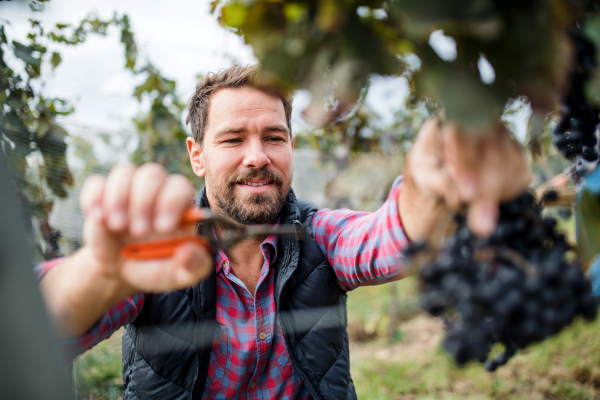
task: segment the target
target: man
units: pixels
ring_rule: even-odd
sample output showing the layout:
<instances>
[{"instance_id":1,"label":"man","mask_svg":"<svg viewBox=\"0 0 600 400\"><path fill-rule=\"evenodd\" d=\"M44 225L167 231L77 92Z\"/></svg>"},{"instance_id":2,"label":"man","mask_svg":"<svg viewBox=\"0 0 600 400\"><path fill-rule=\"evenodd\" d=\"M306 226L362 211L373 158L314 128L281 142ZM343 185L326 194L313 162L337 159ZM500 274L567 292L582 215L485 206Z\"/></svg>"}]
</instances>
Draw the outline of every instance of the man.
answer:
<instances>
[{"instance_id":1,"label":"man","mask_svg":"<svg viewBox=\"0 0 600 400\"><path fill-rule=\"evenodd\" d=\"M294 137L291 132L291 99L262 91L253 85L256 67L234 67L201 80L190 102L189 118L194 136L186 142L194 174L207 178L196 202L240 226L275 223L301 225L306 240L270 237L245 240L227 252L219 251L214 260L204 248L192 243L180 246L170 260L124 261L118 253L125 242L180 235L179 222L193 195L191 184L181 176L167 176L162 168L152 163L138 168L126 165L116 166L107 178L89 177L81 193L81 207L85 215L84 247L70 258L47 266L41 283L48 307L63 335L84 351L122 326L127 325L123 340L123 369L126 399L272 398L277 399L356 399L349 368L348 338L346 332L346 292L359 286L383 283L400 278L404 272L401 253L408 241L426 238L440 214L466 205L470 225L477 234L488 235L494 230L500 201L514 197L528 185L529 176L521 149L501 126L488 135L462 135L455 127L430 120L424 126L408 158L404 180L396 180L384 205L376 213L318 210L314 204L296 199L291 189Z\"/></svg>"}]
</instances>

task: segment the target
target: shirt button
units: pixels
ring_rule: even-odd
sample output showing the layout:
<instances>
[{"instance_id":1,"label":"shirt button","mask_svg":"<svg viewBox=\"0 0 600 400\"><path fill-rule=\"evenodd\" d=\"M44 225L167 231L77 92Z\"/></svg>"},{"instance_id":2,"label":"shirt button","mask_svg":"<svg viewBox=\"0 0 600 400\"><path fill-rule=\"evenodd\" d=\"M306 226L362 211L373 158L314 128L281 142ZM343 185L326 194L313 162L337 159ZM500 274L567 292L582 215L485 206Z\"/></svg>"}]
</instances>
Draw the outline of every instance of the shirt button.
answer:
<instances>
[{"instance_id":1,"label":"shirt button","mask_svg":"<svg viewBox=\"0 0 600 400\"><path fill-rule=\"evenodd\" d=\"M252 382L252 384L251 382L249 386L252 390L255 386L255 382Z\"/></svg>"},{"instance_id":2,"label":"shirt button","mask_svg":"<svg viewBox=\"0 0 600 400\"><path fill-rule=\"evenodd\" d=\"M265 340L266 339L266 335L265 332L261 332L259 335L259 337L261 340Z\"/></svg>"}]
</instances>

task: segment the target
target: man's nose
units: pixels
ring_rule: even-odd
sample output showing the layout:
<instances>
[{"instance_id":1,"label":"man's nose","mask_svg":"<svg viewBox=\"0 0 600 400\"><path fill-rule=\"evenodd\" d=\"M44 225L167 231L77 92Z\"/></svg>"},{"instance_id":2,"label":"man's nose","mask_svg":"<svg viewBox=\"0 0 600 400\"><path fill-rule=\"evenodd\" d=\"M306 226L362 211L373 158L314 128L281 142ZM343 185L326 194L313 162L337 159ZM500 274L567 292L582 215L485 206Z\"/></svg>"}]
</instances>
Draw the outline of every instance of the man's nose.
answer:
<instances>
[{"instance_id":1,"label":"man's nose","mask_svg":"<svg viewBox=\"0 0 600 400\"><path fill-rule=\"evenodd\" d=\"M249 141L246 147L246 153L244 156L244 166L247 168L262 168L270 164L270 160L265 151L264 146L261 140L255 140L257 139Z\"/></svg>"}]
</instances>

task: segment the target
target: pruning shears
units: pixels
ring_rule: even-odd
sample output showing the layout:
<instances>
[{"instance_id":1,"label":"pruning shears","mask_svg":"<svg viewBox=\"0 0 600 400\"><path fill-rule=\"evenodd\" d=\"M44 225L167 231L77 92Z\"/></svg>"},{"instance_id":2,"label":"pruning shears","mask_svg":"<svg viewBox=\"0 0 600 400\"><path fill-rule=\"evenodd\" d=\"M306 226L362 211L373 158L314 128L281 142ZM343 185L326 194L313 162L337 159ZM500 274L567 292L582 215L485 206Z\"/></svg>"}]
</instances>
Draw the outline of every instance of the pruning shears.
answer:
<instances>
[{"instance_id":1,"label":"pruning shears","mask_svg":"<svg viewBox=\"0 0 600 400\"><path fill-rule=\"evenodd\" d=\"M214 254L218 250L226 250L243 240L257 237L273 235L280 237L292 237L302 240L302 230L293 225L253 225L242 228L221 216L217 215L206 208L190 208L184 212L180 224L182 226L198 224L198 234L179 237L171 239L126 244L121 251L121 256L126 259L135 260L145 260L165 258L170 258L180 245L191 242L196 243L204 247ZM220 237L214 234L215 225L219 226Z\"/></svg>"}]
</instances>

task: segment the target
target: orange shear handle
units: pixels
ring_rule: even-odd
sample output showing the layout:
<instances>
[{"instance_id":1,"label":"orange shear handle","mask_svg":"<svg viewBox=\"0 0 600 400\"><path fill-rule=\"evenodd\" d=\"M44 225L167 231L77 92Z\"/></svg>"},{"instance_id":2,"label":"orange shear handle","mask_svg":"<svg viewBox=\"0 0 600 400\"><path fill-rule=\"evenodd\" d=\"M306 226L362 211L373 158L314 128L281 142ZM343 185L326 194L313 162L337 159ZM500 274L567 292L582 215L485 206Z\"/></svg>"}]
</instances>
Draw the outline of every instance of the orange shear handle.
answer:
<instances>
[{"instance_id":1,"label":"orange shear handle","mask_svg":"<svg viewBox=\"0 0 600 400\"><path fill-rule=\"evenodd\" d=\"M187 243L194 242L210 250L210 245L207 239L197 235L187 236L171 239L154 241L148 242L134 243L126 245L122 248L120 253L123 258L133 260L146 260L166 258L171 258L178 246ZM180 225L187 225L201 221L204 214L201 209L191 208L184 212Z\"/></svg>"},{"instance_id":2,"label":"orange shear handle","mask_svg":"<svg viewBox=\"0 0 600 400\"><path fill-rule=\"evenodd\" d=\"M186 243L194 242L210 250L209 241L200 236L190 237L186 236L186 237L150 242L136 243L130 244L123 247L120 254L123 258L133 260L146 260L166 258L170 258L178 247Z\"/></svg>"}]
</instances>

